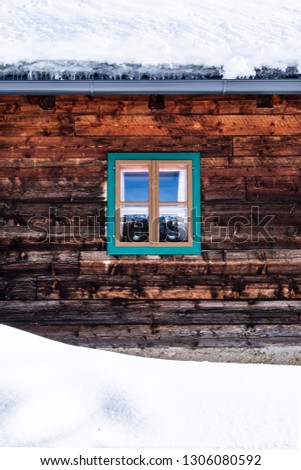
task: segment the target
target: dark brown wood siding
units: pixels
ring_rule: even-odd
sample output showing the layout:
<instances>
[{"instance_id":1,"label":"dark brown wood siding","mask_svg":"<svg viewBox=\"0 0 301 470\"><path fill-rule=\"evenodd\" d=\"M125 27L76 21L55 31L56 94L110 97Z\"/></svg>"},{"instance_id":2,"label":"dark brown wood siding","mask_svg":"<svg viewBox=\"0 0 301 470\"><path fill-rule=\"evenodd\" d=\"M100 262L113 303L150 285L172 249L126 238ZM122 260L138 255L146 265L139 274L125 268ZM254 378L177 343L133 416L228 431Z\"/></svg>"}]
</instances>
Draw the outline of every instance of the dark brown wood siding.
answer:
<instances>
[{"instance_id":1,"label":"dark brown wood siding","mask_svg":"<svg viewBox=\"0 0 301 470\"><path fill-rule=\"evenodd\" d=\"M301 345L301 96L274 97L274 108L258 108L256 96L175 96L165 97L165 110L149 110L147 96L57 97L55 110L44 111L28 97L6 96L0 98L0 322L52 338L93 347L110 346L241 346L263 346L271 344ZM201 152L202 232L202 256L107 256L105 234L107 152L178 151Z\"/></svg>"}]
</instances>

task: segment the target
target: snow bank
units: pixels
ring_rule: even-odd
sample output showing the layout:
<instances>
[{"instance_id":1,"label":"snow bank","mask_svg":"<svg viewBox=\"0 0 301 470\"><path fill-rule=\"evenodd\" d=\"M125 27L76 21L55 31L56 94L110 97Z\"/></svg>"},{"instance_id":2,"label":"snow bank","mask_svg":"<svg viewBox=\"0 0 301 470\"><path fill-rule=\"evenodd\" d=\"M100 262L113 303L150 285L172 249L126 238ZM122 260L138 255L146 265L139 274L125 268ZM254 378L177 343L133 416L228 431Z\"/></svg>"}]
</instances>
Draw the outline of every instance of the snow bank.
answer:
<instances>
[{"instance_id":1,"label":"snow bank","mask_svg":"<svg viewBox=\"0 0 301 470\"><path fill-rule=\"evenodd\" d=\"M0 64L15 64L19 62L47 61L45 67L53 68L51 61L93 61L97 63L122 64L126 63L154 65L167 64L171 66L192 64L218 68L223 67L225 78L234 78L254 75L254 69L265 66L285 70L288 66L300 68L301 60L301 37L300 33L301 13L301 3L296 0L239 0L153 0L149 2L141 0L66 0L3 0L0 4Z\"/></svg>"},{"instance_id":2,"label":"snow bank","mask_svg":"<svg viewBox=\"0 0 301 470\"><path fill-rule=\"evenodd\" d=\"M0 326L0 446L53 447L169 447L284 449L298 447L298 420L301 386L301 369L296 366L282 366L223 364L171 361L133 357L99 350L93 350L66 345L45 339L4 326Z\"/></svg>"}]
</instances>

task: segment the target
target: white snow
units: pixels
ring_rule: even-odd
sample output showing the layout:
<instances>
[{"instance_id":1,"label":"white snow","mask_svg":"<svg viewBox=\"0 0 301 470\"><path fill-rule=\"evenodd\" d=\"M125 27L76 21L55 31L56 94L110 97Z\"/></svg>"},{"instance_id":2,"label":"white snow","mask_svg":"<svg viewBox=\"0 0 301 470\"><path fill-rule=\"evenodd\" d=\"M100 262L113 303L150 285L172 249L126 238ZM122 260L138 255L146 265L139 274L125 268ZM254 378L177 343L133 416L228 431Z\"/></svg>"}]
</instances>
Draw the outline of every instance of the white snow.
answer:
<instances>
[{"instance_id":1,"label":"white snow","mask_svg":"<svg viewBox=\"0 0 301 470\"><path fill-rule=\"evenodd\" d=\"M288 65L301 69L301 3L296 0L182 0L84 0L1 0L0 4L0 64L17 64L21 62L46 61L94 61L100 63L121 64L126 63L155 65L166 64L170 66L191 64L224 67L224 78L233 78L253 75L255 66L259 68L266 66L285 70ZM45 69L54 67L50 63L44 62Z\"/></svg>"},{"instance_id":2,"label":"white snow","mask_svg":"<svg viewBox=\"0 0 301 470\"><path fill-rule=\"evenodd\" d=\"M175 447L269 449L283 449L296 448L298 444L298 421L301 392L301 369L297 366L222 364L202 362L184 362L142 358L66 345L0 325L0 446L24 447Z\"/></svg>"}]
</instances>

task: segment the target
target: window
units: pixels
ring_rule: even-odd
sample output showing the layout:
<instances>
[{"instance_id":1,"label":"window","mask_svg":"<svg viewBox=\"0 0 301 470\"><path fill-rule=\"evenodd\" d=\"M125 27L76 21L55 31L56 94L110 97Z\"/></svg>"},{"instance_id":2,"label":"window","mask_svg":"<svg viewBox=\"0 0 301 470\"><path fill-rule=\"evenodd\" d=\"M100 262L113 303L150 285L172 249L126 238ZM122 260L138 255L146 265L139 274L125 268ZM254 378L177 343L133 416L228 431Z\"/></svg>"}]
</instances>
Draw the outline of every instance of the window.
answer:
<instances>
[{"instance_id":1,"label":"window","mask_svg":"<svg viewBox=\"0 0 301 470\"><path fill-rule=\"evenodd\" d=\"M198 239L197 225L200 215L200 153L109 153L108 158L108 218L107 222L108 254L199 254L201 247Z\"/></svg>"}]
</instances>

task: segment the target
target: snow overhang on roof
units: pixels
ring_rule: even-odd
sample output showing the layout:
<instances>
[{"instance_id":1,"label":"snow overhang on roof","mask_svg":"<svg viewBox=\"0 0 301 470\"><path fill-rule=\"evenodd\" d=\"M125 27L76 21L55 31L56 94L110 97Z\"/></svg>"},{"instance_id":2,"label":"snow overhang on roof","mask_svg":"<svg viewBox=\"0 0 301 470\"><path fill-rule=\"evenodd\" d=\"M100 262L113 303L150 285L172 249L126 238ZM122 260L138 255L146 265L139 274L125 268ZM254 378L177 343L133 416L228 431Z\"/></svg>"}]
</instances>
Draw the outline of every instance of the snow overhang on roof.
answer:
<instances>
[{"instance_id":1,"label":"snow overhang on roof","mask_svg":"<svg viewBox=\"0 0 301 470\"><path fill-rule=\"evenodd\" d=\"M0 67L0 94L38 95L77 94L91 95L114 94L220 94L301 94L301 75L295 67L289 67L284 71L276 69L264 68L256 70L254 77L242 77L235 79L224 79L222 68L191 65L179 66L150 66L135 64L112 64L89 62L56 62L42 61L33 63L21 63Z\"/></svg>"}]
</instances>

